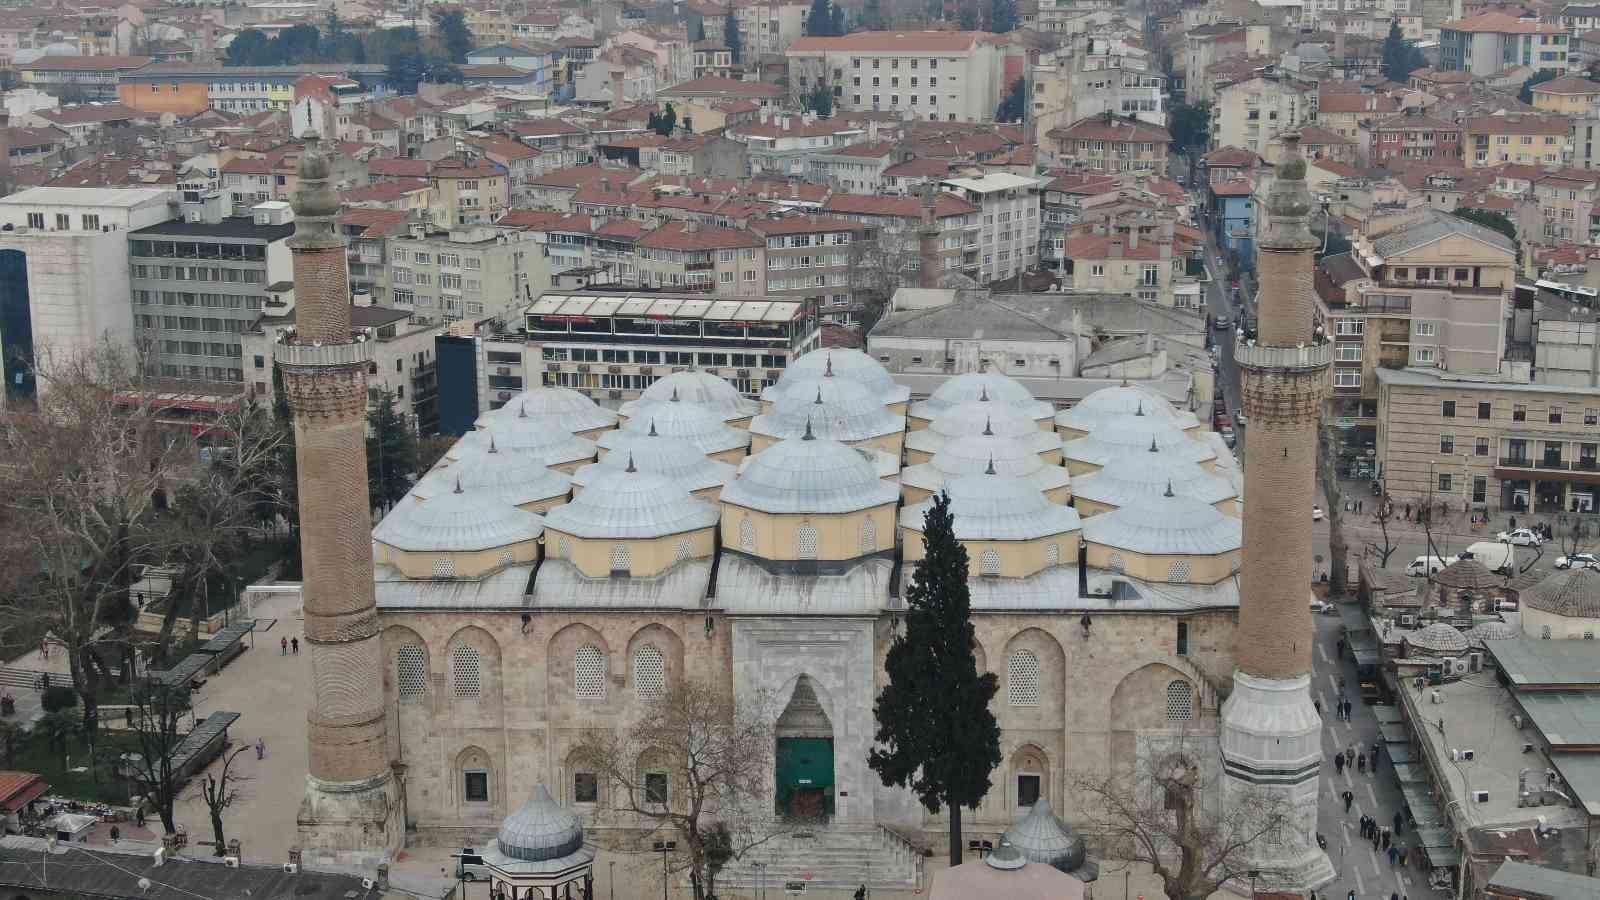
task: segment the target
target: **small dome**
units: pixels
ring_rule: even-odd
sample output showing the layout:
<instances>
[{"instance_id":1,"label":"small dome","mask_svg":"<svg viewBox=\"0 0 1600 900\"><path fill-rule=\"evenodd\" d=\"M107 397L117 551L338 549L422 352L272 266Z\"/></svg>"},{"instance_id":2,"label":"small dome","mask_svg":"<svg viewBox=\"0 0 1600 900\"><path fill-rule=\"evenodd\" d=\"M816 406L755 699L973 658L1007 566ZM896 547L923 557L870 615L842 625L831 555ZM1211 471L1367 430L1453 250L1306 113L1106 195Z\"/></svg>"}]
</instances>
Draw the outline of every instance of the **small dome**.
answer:
<instances>
[{"instance_id":1,"label":"small dome","mask_svg":"<svg viewBox=\"0 0 1600 900\"><path fill-rule=\"evenodd\" d=\"M1152 417L1124 416L1107 421L1084 437L1068 441L1064 445L1064 455L1069 460L1103 467L1118 458L1147 451L1153 444L1161 451L1191 462L1213 461L1217 456L1211 449L1192 439L1180 428L1170 422Z\"/></svg>"},{"instance_id":2,"label":"small dome","mask_svg":"<svg viewBox=\"0 0 1600 900\"><path fill-rule=\"evenodd\" d=\"M724 421L750 418L760 411L758 403L745 397L727 380L699 370L689 370L672 373L659 379L643 391L639 399L623 405L621 412L632 419L635 404L647 401L668 402L676 395L681 402L699 405L711 410Z\"/></svg>"},{"instance_id":3,"label":"small dome","mask_svg":"<svg viewBox=\"0 0 1600 900\"><path fill-rule=\"evenodd\" d=\"M846 348L828 348L813 351L792 360L777 383L764 398L775 401L792 387L815 378L835 377L858 384L882 404L905 402L909 397L909 389L897 384L887 370L876 360L861 350Z\"/></svg>"},{"instance_id":4,"label":"small dome","mask_svg":"<svg viewBox=\"0 0 1600 900\"><path fill-rule=\"evenodd\" d=\"M475 444L464 451L457 465L432 471L419 480L410 493L417 500L428 501L450 493L458 482L465 492L489 491L496 494L515 507L563 495L570 491L571 477L546 467L533 455L502 451L492 442L486 446Z\"/></svg>"},{"instance_id":5,"label":"small dome","mask_svg":"<svg viewBox=\"0 0 1600 900\"><path fill-rule=\"evenodd\" d=\"M1436 652L1454 652L1466 650L1469 644L1468 640L1458 629L1443 623L1434 623L1405 636L1406 642L1414 648Z\"/></svg>"},{"instance_id":6,"label":"small dome","mask_svg":"<svg viewBox=\"0 0 1600 900\"><path fill-rule=\"evenodd\" d=\"M463 436L446 455L454 463L458 463L475 450L486 450L492 442L498 452L526 454L536 459L543 465L552 466L592 459L597 455L596 444L590 440L578 437L560 428L553 428L534 418L512 417L490 422L485 428L470 432Z\"/></svg>"},{"instance_id":7,"label":"small dome","mask_svg":"<svg viewBox=\"0 0 1600 900\"><path fill-rule=\"evenodd\" d=\"M1525 607L1565 617L1578 618L1600 618L1600 572L1584 568L1575 568L1564 571L1555 572L1520 594L1520 602Z\"/></svg>"},{"instance_id":8,"label":"small dome","mask_svg":"<svg viewBox=\"0 0 1600 900\"><path fill-rule=\"evenodd\" d=\"M661 475L638 470L631 462L627 468L593 480L568 504L551 508L545 515L546 527L582 538L615 538L632 539L661 537L715 526L720 516L713 504L692 497L684 487Z\"/></svg>"},{"instance_id":9,"label":"small dome","mask_svg":"<svg viewBox=\"0 0 1600 900\"><path fill-rule=\"evenodd\" d=\"M935 453L949 440L987 433L1018 441L1036 454L1060 450L1062 439L1052 431L1041 429L1038 424L1017 408L992 402L973 401L954 405L943 410L930 422L928 428L908 433L906 447Z\"/></svg>"},{"instance_id":10,"label":"small dome","mask_svg":"<svg viewBox=\"0 0 1600 900\"><path fill-rule=\"evenodd\" d=\"M1005 832L1003 837L1029 861L1046 864L1069 873L1081 867L1087 858L1085 840L1069 828L1055 815L1047 799L1040 796L1024 817Z\"/></svg>"},{"instance_id":11,"label":"small dome","mask_svg":"<svg viewBox=\"0 0 1600 900\"><path fill-rule=\"evenodd\" d=\"M1469 643L1473 646L1480 647L1487 641L1513 639L1520 637L1521 633L1517 628L1505 622L1496 620L1482 623L1471 629L1468 633Z\"/></svg>"},{"instance_id":12,"label":"small dome","mask_svg":"<svg viewBox=\"0 0 1600 900\"><path fill-rule=\"evenodd\" d=\"M1015 847L1003 837L996 848L984 857L984 861L989 867L1000 870L1016 870L1024 868L1028 862L1024 855Z\"/></svg>"},{"instance_id":13,"label":"small dome","mask_svg":"<svg viewBox=\"0 0 1600 900\"><path fill-rule=\"evenodd\" d=\"M537 539L544 529L541 516L516 508L500 493L483 491L467 492L458 489L426 501L401 503L388 513L373 531L372 539L406 552L466 552L486 550Z\"/></svg>"},{"instance_id":14,"label":"small dome","mask_svg":"<svg viewBox=\"0 0 1600 900\"><path fill-rule=\"evenodd\" d=\"M1022 440L991 435L976 434L947 441L931 458L928 463L908 467L902 471L902 484L937 491L950 479L961 476L985 474L991 470L999 474L1023 479L1039 490L1046 492L1069 486L1071 477L1065 468L1046 463Z\"/></svg>"},{"instance_id":15,"label":"small dome","mask_svg":"<svg viewBox=\"0 0 1600 900\"><path fill-rule=\"evenodd\" d=\"M1078 513L1070 507L1053 503L1032 483L1016 477L983 474L956 477L946 482L943 489L950 495L955 535L959 540L1027 541L1075 531L1080 525ZM901 510L900 519L903 527L920 533L923 529L926 513L934 505L931 498Z\"/></svg>"},{"instance_id":16,"label":"small dome","mask_svg":"<svg viewBox=\"0 0 1600 900\"><path fill-rule=\"evenodd\" d=\"M1240 550L1242 542L1242 526L1240 520L1224 514L1211 505L1192 498L1165 494L1141 499L1105 513L1084 519L1082 529L1085 540L1095 544L1147 555L1216 555Z\"/></svg>"},{"instance_id":17,"label":"small dome","mask_svg":"<svg viewBox=\"0 0 1600 900\"><path fill-rule=\"evenodd\" d=\"M574 484L584 488L623 471L632 463L640 471L660 475L692 492L723 485L735 477L736 467L730 463L708 458L699 447L684 439L618 429L603 436L600 443L611 451L597 462L580 468L571 479ZM717 420L717 427L725 427Z\"/></svg>"},{"instance_id":18,"label":"small dome","mask_svg":"<svg viewBox=\"0 0 1600 900\"><path fill-rule=\"evenodd\" d=\"M743 466L738 477L724 487L721 496L723 502L767 513L845 513L893 503L898 500L898 490L894 485L880 479L872 459L856 449L833 440L815 438L809 436L781 441L750 457Z\"/></svg>"},{"instance_id":19,"label":"small dome","mask_svg":"<svg viewBox=\"0 0 1600 900\"><path fill-rule=\"evenodd\" d=\"M497 842L501 853L514 859L530 862L537 862L560 859L578 851L583 846L583 829L577 815L554 801L543 784L536 786L529 801L504 820L498 832Z\"/></svg>"},{"instance_id":20,"label":"small dome","mask_svg":"<svg viewBox=\"0 0 1600 900\"><path fill-rule=\"evenodd\" d=\"M836 377L823 377L795 382L776 397L771 412L753 418L750 427L752 433L784 439L801 437L809 425L815 437L846 442L860 441L904 431L904 419L886 408L882 402L859 384Z\"/></svg>"},{"instance_id":21,"label":"small dome","mask_svg":"<svg viewBox=\"0 0 1600 900\"><path fill-rule=\"evenodd\" d=\"M540 420L543 425L553 425L570 434L614 426L618 420L615 413L599 407L588 397L572 389L554 386L539 386L514 396L498 409L483 413L474 424L481 429L491 422L522 417Z\"/></svg>"},{"instance_id":22,"label":"small dome","mask_svg":"<svg viewBox=\"0 0 1600 900\"><path fill-rule=\"evenodd\" d=\"M1050 403L1034 399L1027 389L1014 379L999 373L985 372L958 375L948 379L935 390L929 399L914 405L912 414L930 421L946 408L966 402L994 402L1014 407L1035 421L1050 419L1055 413Z\"/></svg>"},{"instance_id":23,"label":"small dome","mask_svg":"<svg viewBox=\"0 0 1600 900\"><path fill-rule=\"evenodd\" d=\"M1111 420L1127 416L1145 416L1172 424L1184 430L1198 425L1198 419L1187 410L1175 410L1166 399L1145 388L1130 386L1118 386L1100 389L1089 395L1070 409L1056 415L1055 424L1059 427L1087 433Z\"/></svg>"},{"instance_id":24,"label":"small dome","mask_svg":"<svg viewBox=\"0 0 1600 900\"><path fill-rule=\"evenodd\" d=\"M1482 590L1490 590L1504 586L1505 579L1496 575L1480 562L1475 559L1459 559L1433 576L1434 583L1442 587L1469 591Z\"/></svg>"},{"instance_id":25,"label":"small dome","mask_svg":"<svg viewBox=\"0 0 1600 900\"><path fill-rule=\"evenodd\" d=\"M1236 491L1227 479L1207 472L1199 465L1170 452L1162 452L1158 446L1153 453L1148 447L1144 452L1123 454L1096 471L1076 477L1073 481L1074 497L1115 507L1119 507L1138 500L1159 496L1170 486L1175 494L1213 504L1236 497Z\"/></svg>"},{"instance_id":26,"label":"small dome","mask_svg":"<svg viewBox=\"0 0 1600 900\"><path fill-rule=\"evenodd\" d=\"M642 435L654 432L662 436L683 439L695 446L701 454L707 455L748 447L750 440L748 432L730 426L715 412L707 407L685 402L668 400L664 402L654 401L640 401L634 405L628 419L618 431ZM616 450L620 445L613 432L599 436L598 445L609 450Z\"/></svg>"}]
</instances>

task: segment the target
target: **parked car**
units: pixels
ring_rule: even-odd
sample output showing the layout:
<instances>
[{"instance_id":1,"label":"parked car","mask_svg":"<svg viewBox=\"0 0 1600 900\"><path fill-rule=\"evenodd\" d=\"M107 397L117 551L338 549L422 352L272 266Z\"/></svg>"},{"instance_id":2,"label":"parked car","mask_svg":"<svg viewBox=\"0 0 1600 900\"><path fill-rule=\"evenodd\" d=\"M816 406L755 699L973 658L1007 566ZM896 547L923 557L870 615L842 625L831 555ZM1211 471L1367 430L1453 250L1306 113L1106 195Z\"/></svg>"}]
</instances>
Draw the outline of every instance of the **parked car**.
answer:
<instances>
[{"instance_id":1,"label":"parked car","mask_svg":"<svg viewBox=\"0 0 1600 900\"><path fill-rule=\"evenodd\" d=\"M1527 528L1520 528L1509 532L1500 532L1497 536L1497 540L1502 543L1508 543L1520 546L1527 546L1536 547L1542 545L1544 539L1539 533Z\"/></svg>"},{"instance_id":2,"label":"parked car","mask_svg":"<svg viewBox=\"0 0 1600 900\"><path fill-rule=\"evenodd\" d=\"M1457 561L1459 557L1451 556L1442 558L1435 556L1419 556L1405 567L1405 574L1412 577L1432 576Z\"/></svg>"},{"instance_id":3,"label":"parked car","mask_svg":"<svg viewBox=\"0 0 1600 900\"><path fill-rule=\"evenodd\" d=\"M1230 426L1224 425L1219 430L1219 434L1230 449L1236 447L1236 435L1234 429Z\"/></svg>"},{"instance_id":4,"label":"parked car","mask_svg":"<svg viewBox=\"0 0 1600 900\"><path fill-rule=\"evenodd\" d=\"M1555 567L1562 570L1574 568L1583 569L1593 569L1600 570L1600 559L1591 553L1577 553L1570 556L1560 556L1555 563Z\"/></svg>"},{"instance_id":5,"label":"parked car","mask_svg":"<svg viewBox=\"0 0 1600 900\"><path fill-rule=\"evenodd\" d=\"M1314 521L1321 521L1324 517L1324 511L1320 506L1314 505L1312 511L1312 517Z\"/></svg>"},{"instance_id":6,"label":"parked car","mask_svg":"<svg viewBox=\"0 0 1600 900\"><path fill-rule=\"evenodd\" d=\"M1310 603L1310 609L1312 613L1328 615L1335 614L1337 610L1333 604L1329 602L1320 600L1312 600Z\"/></svg>"},{"instance_id":7,"label":"parked car","mask_svg":"<svg viewBox=\"0 0 1600 900\"><path fill-rule=\"evenodd\" d=\"M1226 315L1218 315L1215 321L1215 328L1219 330L1227 330L1231 324L1230 318Z\"/></svg>"}]
</instances>

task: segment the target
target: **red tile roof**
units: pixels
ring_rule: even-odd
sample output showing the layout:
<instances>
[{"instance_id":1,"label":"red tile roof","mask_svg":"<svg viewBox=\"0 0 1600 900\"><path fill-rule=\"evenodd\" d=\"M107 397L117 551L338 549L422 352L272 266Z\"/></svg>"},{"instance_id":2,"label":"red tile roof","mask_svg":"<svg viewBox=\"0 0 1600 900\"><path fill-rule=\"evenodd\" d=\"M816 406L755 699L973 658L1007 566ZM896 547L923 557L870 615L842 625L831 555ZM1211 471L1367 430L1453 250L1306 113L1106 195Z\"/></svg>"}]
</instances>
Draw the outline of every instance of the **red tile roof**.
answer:
<instances>
[{"instance_id":1,"label":"red tile roof","mask_svg":"<svg viewBox=\"0 0 1600 900\"><path fill-rule=\"evenodd\" d=\"M1374 92L1356 91L1333 91L1324 89L1319 95L1318 102L1319 113L1368 113L1389 115L1399 110L1399 102L1392 97Z\"/></svg>"},{"instance_id":2,"label":"red tile roof","mask_svg":"<svg viewBox=\"0 0 1600 900\"><path fill-rule=\"evenodd\" d=\"M735 96L777 98L786 95L787 90L779 85L761 82L753 82L717 76L706 76L675 85L657 92L659 96L686 96L705 95L722 97Z\"/></svg>"},{"instance_id":3,"label":"red tile roof","mask_svg":"<svg viewBox=\"0 0 1600 900\"><path fill-rule=\"evenodd\" d=\"M1541 116L1525 114L1513 114L1498 116L1479 116L1468 119L1466 123L1466 131L1514 135L1553 135L1564 136L1570 134L1571 125L1568 117L1557 115Z\"/></svg>"},{"instance_id":4,"label":"red tile roof","mask_svg":"<svg viewBox=\"0 0 1600 900\"><path fill-rule=\"evenodd\" d=\"M1202 158L1210 167L1253 167L1262 163L1262 158L1257 154L1247 149L1229 146L1224 146L1205 154Z\"/></svg>"},{"instance_id":5,"label":"red tile roof","mask_svg":"<svg viewBox=\"0 0 1600 900\"><path fill-rule=\"evenodd\" d=\"M123 70L131 70L140 68L150 63L152 58L147 56L131 56L98 55L94 56L46 56L29 63L17 64L16 68L21 70L42 71L90 71L110 69Z\"/></svg>"},{"instance_id":6,"label":"red tile roof","mask_svg":"<svg viewBox=\"0 0 1600 900\"><path fill-rule=\"evenodd\" d=\"M763 235L774 235L848 231L866 231L868 226L852 220L832 217L801 215L792 215L774 219L763 219L752 221L748 224L749 229Z\"/></svg>"},{"instance_id":7,"label":"red tile roof","mask_svg":"<svg viewBox=\"0 0 1600 900\"><path fill-rule=\"evenodd\" d=\"M882 172L885 177L927 177L944 178L950 173L950 162L946 159L927 159L919 158L909 160L889 167Z\"/></svg>"},{"instance_id":8,"label":"red tile roof","mask_svg":"<svg viewBox=\"0 0 1600 900\"><path fill-rule=\"evenodd\" d=\"M1254 185L1247 179L1233 179L1214 185L1210 188L1215 196L1250 196L1254 191Z\"/></svg>"},{"instance_id":9,"label":"red tile roof","mask_svg":"<svg viewBox=\"0 0 1600 900\"><path fill-rule=\"evenodd\" d=\"M581 135L586 133L585 129L571 123L558 118L543 118L516 122L511 125L511 130L522 137L546 137L564 135Z\"/></svg>"},{"instance_id":10,"label":"red tile roof","mask_svg":"<svg viewBox=\"0 0 1600 900\"><path fill-rule=\"evenodd\" d=\"M752 247L761 247L765 243L751 235L748 231L700 225L695 227L694 223L673 222L664 225L646 235L637 242L640 247L655 249L668 249L692 251Z\"/></svg>"},{"instance_id":11,"label":"red tile roof","mask_svg":"<svg viewBox=\"0 0 1600 900\"><path fill-rule=\"evenodd\" d=\"M49 787L38 774L18 771L0 771L0 809L14 813L26 806L28 802L42 795Z\"/></svg>"},{"instance_id":12,"label":"red tile roof","mask_svg":"<svg viewBox=\"0 0 1600 900\"><path fill-rule=\"evenodd\" d=\"M823 209L831 213L880 216L913 219L920 219L922 206L921 198L880 195L832 194L823 204ZM935 198L935 216L940 218L977 212L980 208L942 190Z\"/></svg>"},{"instance_id":13,"label":"red tile roof","mask_svg":"<svg viewBox=\"0 0 1600 900\"><path fill-rule=\"evenodd\" d=\"M368 161L367 167L369 176L374 177L384 176L391 177L422 178L428 175L430 165L428 160L379 157Z\"/></svg>"},{"instance_id":14,"label":"red tile roof","mask_svg":"<svg viewBox=\"0 0 1600 900\"><path fill-rule=\"evenodd\" d=\"M1354 144L1351 140L1333 131L1315 126L1302 126L1300 130L1301 141L1302 145L1345 145Z\"/></svg>"},{"instance_id":15,"label":"red tile roof","mask_svg":"<svg viewBox=\"0 0 1600 900\"><path fill-rule=\"evenodd\" d=\"M370 238L383 237L399 234L405 231L408 212L401 210L396 210L360 207L347 207L340 211L338 221L341 226L358 227L362 229L361 236Z\"/></svg>"},{"instance_id":16,"label":"red tile roof","mask_svg":"<svg viewBox=\"0 0 1600 900\"><path fill-rule=\"evenodd\" d=\"M1451 30L1476 33L1501 33L1520 34L1543 33L1553 34L1562 32L1561 26L1554 24L1544 24L1535 19L1523 19L1498 11L1489 11L1462 19L1443 23L1440 30Z\"/></svg>"},{"instance_id":17,"label":"red tile roof","mask_svg":"<svg viewBox=\"0 0 1600 900\"><path fill-rule=\"evenodd\" d=\"M1569 75L1535 85L1530 89L1533 94L1545 93L1559 95L1583 95L1600 94L1600 83L1578 76Z\"/></svg>"},{"instance_id":18,"label":"red tile roof","mask_svg":"<svg viewBox=\"0 0 1600 900\"><path fill-rule=\"evenodd\" d=\"M1059 139L1074 140L1102 140L1118 142L1147 142L1165 144L1171 141L1171 134L1164 128L1131 118L1094 115L1080 120L1070 126L1050 130L1048 136Z\"/></svg>"},{"instance_id":19,"label":"red tile roof","mask_svg":"<svg viewBox=\"0 0 1600 900\"><path fill-rule=\"evenodd\" d=\"M34 114L57 125L65 126L128 120L143 115L119 103L111 103L102 105L86 105L71 106L48 110L38 110Z\"/></svg>"},{"instance_id":20,"label":"red tile roof","mask_svg":"<svg viewBox=\"0 0 1600 900\"><path fill-rule=\"evenodd\" d=\"M488 178L505 176L506 172L504 168L487 159L479 159L467 161L456 158L446 158L434 162L430 168L429 175L434 178Z\"/></svg>"},{"instance_id":21,"label":"red tile roof","mask_svg":"<svg viewBox=\"0 0 1600 900\"><path fill-rule=\"evenodd\" d=\"M1120 259L1151 260L1160 258L1161 245L1155 240L1141 240L1136 247L1128 246L1129 240L1123 236L1088 234L1067 237L1061 254L1069 258L1097 260L1112 258L1112 242L1120 243L1122 247Z\"/></svg>"},{"instance_id":22,"label":"red tile roof","mask_svg":"<svg viewBox=\"0 0 1600 900\"><path fill-rule=\"evenodd\" d=\"M348 203L373 202L395 202L404 198L410 193L428 188L428 183L425 179L406 178L383 182L377 182L370 185L346 190L339 192L341 199Z\"/></svg>"}]
</instances>

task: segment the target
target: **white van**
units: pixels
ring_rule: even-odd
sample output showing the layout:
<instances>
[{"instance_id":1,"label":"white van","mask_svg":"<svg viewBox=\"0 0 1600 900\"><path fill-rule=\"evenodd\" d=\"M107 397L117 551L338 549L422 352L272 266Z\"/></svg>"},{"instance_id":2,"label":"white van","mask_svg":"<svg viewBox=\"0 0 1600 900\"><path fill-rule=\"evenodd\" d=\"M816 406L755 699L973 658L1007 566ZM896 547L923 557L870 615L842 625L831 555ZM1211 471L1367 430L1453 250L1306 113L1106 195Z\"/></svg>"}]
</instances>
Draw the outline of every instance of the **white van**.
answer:
<instances>
[{"instance_id":1,"label":"white van","mask_svg":"<svg viewBox=\"0 0 1600 900\"><path fill-rule=\"evenodd\" d=\"M1420 556L1415 559L1406 567L1405 572L1408 576L1419 577L1435 574L1450 565L1458 561L1458 557L1453 556L1442 558L1435 556Z\"/></svg>"},{"instance_id":2,"label":"white van","mask_svg":"<svg viewBox=\"0 0 1600 900\"><path fill-rule=\"evenodd\" d=\"M1512 574L1515 569L1516 550L1514 545L1487 541L1471 544L1464 555L1469 555L1493 572L1501 574Z\"/></svg>"}]
</instances>

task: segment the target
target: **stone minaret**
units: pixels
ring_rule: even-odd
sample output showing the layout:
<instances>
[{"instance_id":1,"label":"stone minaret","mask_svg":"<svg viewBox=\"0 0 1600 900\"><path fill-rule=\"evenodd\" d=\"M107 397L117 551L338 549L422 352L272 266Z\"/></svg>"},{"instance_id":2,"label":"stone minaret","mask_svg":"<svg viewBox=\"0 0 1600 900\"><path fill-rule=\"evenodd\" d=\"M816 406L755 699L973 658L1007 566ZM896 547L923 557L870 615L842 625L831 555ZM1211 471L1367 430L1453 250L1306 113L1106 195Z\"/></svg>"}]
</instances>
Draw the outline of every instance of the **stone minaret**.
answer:
<instances>
[{"instance_id":1,"label":"stone minaret","mask_svg":"<svg viewBox=\"0 0 1600 900\"><path fill-rule=\"evenodd\" d=\"M382 684L382 661L376 611L365 454L368 344L353 338L345 243L336 229L340 202L329 183L331 164L312 130L298 165L299 187L293 199L297 230L289 240L296 293L296 331L275 349L295 429L302 536L304 628L314 681L308 721L309 763L306 790L298 815L299 839L306 854L350 861L377 861L401 845L400 804L389 758Z\"/></svg>"},{"instance_id":2,"label":"stone minaret","mask_svg":"<svg viewBox=\"0 0 1600 900\"><path fill-rule=\"evenodd\" d=\"M1299 150L1299 134L1283 135L1283 154L1265 200L1266 224L1256 249L1260 281L1257 339L1254 345L1236 347L1234 356L1241 369L1244 408L1248 414L1244 458L1246 498L1234 688L1222 712L1222 747L1228 803L1244 803L1270 792L1287 801L1294 820L1277 842L1262 841L1252 848L1262 885L1301 892L1321 886L1335 876L1328 858L1315 842L1319 769L1324 759L1320 743L1321 720L1309 695L1313 630L1309 607L1313 567L1311 540L1318 436L1330 357L1328 345L1314 340L1313 252L1317 245L1307 226L1313 202L1305 183L1306 164Z\"/></svg>"}]
</instances>

